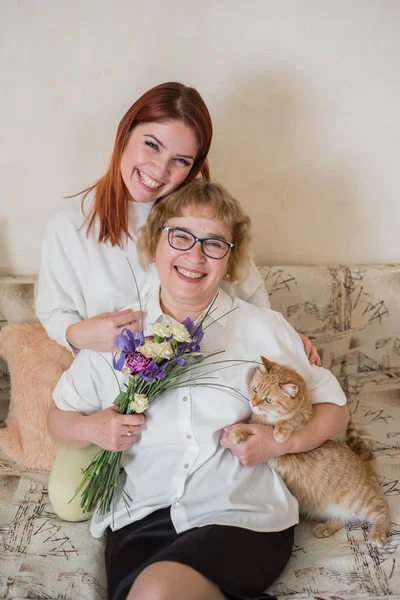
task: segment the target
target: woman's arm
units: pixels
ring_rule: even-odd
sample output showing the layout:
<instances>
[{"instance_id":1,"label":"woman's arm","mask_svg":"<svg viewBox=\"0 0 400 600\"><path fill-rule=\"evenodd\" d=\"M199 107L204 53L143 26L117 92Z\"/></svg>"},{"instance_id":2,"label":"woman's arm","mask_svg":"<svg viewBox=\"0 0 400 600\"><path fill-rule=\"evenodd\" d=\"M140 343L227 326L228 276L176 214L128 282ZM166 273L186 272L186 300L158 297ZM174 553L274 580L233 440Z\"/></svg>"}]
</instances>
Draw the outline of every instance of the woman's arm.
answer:
<instances>
[{"instance_id":1,"label":"woman's arm","mask_svg":"<svg viewBox=\"0 0 400 600\"><path fill-rule=\"evenodd\" d=\"M93 443L106 450L119 451L129 449L137 439L144 421L144 415L120 415L116 405L87 416L73 410L69 411L61 410L54 405L49 411L47 417L47 424L50 435L59 445L75 448L84 448Z\"/></svg>"},{"instance_id":2,"label":"woman's arm","mask_svg":"<svg viewBox=\"0 0 400 600\"><path fill-rule=\"evenodd\" d=\"M286 454L305 452L318 447L328 439L336 435L346 428L349 418L349 410L347 405L341 406L330 403L321 403L313 406L313 416L300 431L294 432L286 442L278 443L273 436L273 427L268 425L247 424L238 424L226 427L220 442L223 447L230 449L243 465L252 466L266 462L272 458ZM228 439L228 433L236 428L248 431L250 435L247 441L241 444L236 444Z\"/></svg>"},{"instance_id":3,"label":"woman's arm","mask_svg":"<svg viewBox=\"0 0 400 600\"><path fill-rule=\"evenodd\" d=\"M86 348L101 352L111 351L114 346L114 340L123 328L128 328L135 332L138 328L140 313L131 310L102 313L87 319L87 307L90 303L84 294L83 285L87 283L80 280L79 271L76 266L76 261L80 259L86 242L85 233L79 230L79 222L74 211L81 209L72 204L64 206L62 210L53 214L49 220L43 240L36 307L37 316L50 338L73 352ZM109 294L113 295L113 287L110 280ZM92 274L88 273L86 277L90 278ZM93 281L94 290L97 282Z\"/></svg>"},{"instance_id":4,"label":"woman's arm","mask_svg":"<svg viewBox=\"0 0 400 600\"><path fill-rule=\"evenodd\" d=\"M117 451L129 448L136 439L141 430L141 426L144 422L144 415L120 415L118 407L111 403L123 386L124 378L120 373L113 370L111 354L102 355L88 350L82 350L69 367L61 376L53 391L53 398L55 403L48 412L47 422L50 435L58 443L69 447L84 448L91 444L95 444L107 450Z\"/></svg>"},{"instance_id":5,"label":"woman's arm","mask_svg":"<svg viewBox=\"0 0 400 600\"><path fill-rule=\"evenodd\" d=\"M71 263L63 246L62 237L58 235L56 219L52 218L49 222L43 239L36 305L36 312L37 316L50 338L68 349L73 351L66 337L66 329L71 325L75 325L83 320L82 310L72 296L73 290L79 290L80 285Z\"/></svg>"}]
</instances>

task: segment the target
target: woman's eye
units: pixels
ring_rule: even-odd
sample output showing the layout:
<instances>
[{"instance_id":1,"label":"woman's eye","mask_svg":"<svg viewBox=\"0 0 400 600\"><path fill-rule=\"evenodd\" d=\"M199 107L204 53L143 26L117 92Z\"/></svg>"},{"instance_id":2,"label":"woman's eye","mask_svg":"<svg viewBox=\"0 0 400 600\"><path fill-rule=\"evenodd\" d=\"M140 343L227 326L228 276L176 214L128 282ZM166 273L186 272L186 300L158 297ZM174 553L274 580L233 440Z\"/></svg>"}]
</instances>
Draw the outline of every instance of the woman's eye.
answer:
<instances>
[{"instance_id":1,"label":"woman's eye","mask_svg":"<svg viewBox=\"0 0 400 600\"><path fill-rule=\"evenodd\" d=\"M253 385L253 392L255 393L259 392L258 391L257 387Z\"/></svg>"},{"instance_id":2,"label":"woman's eye","mask_svg":"<svg viewBox=\"0 0 400 600\"><path fill-rule=\"evenodd\" d=\"M147 140L146 139L145 144L148 146L153 149L158 151L159 148L158 145L153 142L151 142Z\"/></svg>"},{"instance_id":3,"label":"woman's eye","mask_svg":"<svg viewBox=\"0 0 400 600\"><path fill-rule=\"evenodd\" d=\"M185 159L181 158L177 158L176 160L181 163L185 166L187 167L192 165L191 164L191 163Z\"/></svg>"},{"instance_id":4,"label":"woman's eye","mask_svg":"<svg viewBox=\"0 0 400 600\"><path fill-rule=\"evenodd\" d=\"M210 239L206 241L206 247L208 247L216 249L222 249L224 245L223 243L218 240L214 239Z\"/></svg>"}]
</instances>

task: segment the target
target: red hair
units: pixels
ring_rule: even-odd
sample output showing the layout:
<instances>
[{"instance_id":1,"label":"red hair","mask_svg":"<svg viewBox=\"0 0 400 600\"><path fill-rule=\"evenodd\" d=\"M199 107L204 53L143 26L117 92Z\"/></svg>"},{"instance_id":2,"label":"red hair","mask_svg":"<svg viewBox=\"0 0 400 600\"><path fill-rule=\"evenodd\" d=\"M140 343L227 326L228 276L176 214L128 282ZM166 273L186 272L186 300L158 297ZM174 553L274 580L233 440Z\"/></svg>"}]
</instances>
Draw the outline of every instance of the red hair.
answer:
<instances>
[{"instance_id":1,"label":"red hair","mask_svg":"<svg viewBox=\"0 0 400 600\"><path fill-rule=\"evenodd\" d=\"M212 124L209 112L201 96L195 89L176 82L167 82L154 87L141 96L129 109L122 119L118 127L114 146L109 167L105 175L92 185L78 193L83 194L82 207L87 194L94 190L94 201L92 209L85 222L89 234L98 218L100 226L98 239L99 243L106 242L123 247L125 237L132 238L129 232L128 215L128 192L123 181L120 169L122 155L132 129L138 124L174 120L180 120L192 128L196 135L199 149L189 174L181 185L186 184L194 179L199 173L206 182L210 182L210 175L207 156L211 144L212 134Z\"/></svg>"}]
</instances>

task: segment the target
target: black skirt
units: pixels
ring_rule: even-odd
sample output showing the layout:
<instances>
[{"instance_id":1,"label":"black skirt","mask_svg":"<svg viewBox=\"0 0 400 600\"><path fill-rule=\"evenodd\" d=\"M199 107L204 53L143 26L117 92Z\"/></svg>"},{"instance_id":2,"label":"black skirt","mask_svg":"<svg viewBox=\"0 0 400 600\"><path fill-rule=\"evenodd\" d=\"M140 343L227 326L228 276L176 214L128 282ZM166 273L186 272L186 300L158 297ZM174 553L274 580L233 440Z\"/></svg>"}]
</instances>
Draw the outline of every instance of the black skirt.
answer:
<instances>
[{"instance_id":1,"label":"black skirt","mask_svg":"<svg viewBox=\"0 0 400 600\"><path fill-rule=\"evenodd\" d=\"M293 545L294 527L278 532L257 532L238 527L215 525L194 528L179 534L175 530L170 517L170 507L157 511L115 532L108 530L105 555L109 600L125 600L137 576L147 567L155 562L166 561L176 562L189 566L215 584L229 600L267 599L271 600L275 597L262 594L277 578L289 560Z\"/></svg>"}]
</instances>

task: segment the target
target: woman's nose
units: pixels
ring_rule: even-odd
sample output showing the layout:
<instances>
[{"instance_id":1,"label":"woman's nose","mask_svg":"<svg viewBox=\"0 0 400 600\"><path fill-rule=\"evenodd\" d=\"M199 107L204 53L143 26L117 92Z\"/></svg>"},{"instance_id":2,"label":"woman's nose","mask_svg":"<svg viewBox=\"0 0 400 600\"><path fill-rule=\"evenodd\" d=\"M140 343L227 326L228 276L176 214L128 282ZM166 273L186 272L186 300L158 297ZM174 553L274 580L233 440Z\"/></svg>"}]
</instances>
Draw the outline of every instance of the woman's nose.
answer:
<instances>
[{"instance_id":1,"label":"woman's nose","mask_svg":"<svg viewBox=\"0 0 400 600\"><path fill-rule=\"evenodd\" d=\"M187 252L191 261L196 263L200 263L205 262L206 258L201 248L201 244L198 240L191 249L190 248Z\"/></svg>"},{"instance_id":2,"label":"woman's nose","mask_svg":"<svg viewBox=\"0 0 400 600\"><path fill-rule=\"evenodd\" d=\"M165 175L169 175L170 171L170 165L169 158L164 156L160 156L154 161L155 163L155 174L158 178L162 179Z\"/></svg>"}]
</instances>

